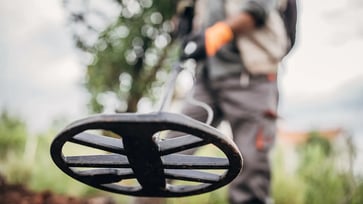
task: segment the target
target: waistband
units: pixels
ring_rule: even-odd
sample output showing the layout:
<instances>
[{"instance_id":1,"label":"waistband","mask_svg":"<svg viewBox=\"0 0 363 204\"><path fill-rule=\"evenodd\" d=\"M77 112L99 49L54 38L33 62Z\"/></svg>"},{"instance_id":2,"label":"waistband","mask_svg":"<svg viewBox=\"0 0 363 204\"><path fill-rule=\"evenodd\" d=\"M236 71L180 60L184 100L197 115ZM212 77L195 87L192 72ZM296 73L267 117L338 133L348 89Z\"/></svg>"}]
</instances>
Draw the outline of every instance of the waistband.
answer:
<instances>
[{"instance_id":1,"label":"waistband","mask_svg":"<svg viewBox=\"0 0 363 204\"><path fill-rule=\"evenodd\" d=\"M242 84L244 79L247 82L245 83L249 83L252 81L259 82L257 81L264 82L275 82L277 79L277 75L276 73L262 74L257 74L253 75L248 73L243 72L241 73L236 73L223 76L214 79L210 79L210 80L221 81L226 80L229 78L239 78L241 81ZM206 78L208 78L207 76Z\"/></svg>"},{"instance_id":2,"label":"waistband","mask_svg":"<svg viewBox=\"0 0 363 204\"><path fill-rule=\"evenodd\" d=\"M248 76L252 79L260 80L264 80L271 81L272 82L277 80L277 74L275 73L270 73L268 74L262 74L254 75L248 74ZM241 74L246 74L244 73L243 73Z\"/></svg>"}]
</instances>

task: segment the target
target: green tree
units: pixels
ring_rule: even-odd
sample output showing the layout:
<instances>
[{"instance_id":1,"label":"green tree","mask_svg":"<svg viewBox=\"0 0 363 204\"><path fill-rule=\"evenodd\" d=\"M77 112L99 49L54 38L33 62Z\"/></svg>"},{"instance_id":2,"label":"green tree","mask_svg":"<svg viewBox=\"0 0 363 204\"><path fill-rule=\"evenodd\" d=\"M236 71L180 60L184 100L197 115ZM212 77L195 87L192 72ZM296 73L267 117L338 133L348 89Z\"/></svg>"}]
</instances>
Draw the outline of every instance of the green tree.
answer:
<instances>
[{"instance_id":1,"label":"green tree","mask_svg":"<svg viewBox=\"0 0 363 204\"><path fill-rule=\"evenodd\" d=\"M69 11L73 28L74 37L77 47L92 58L87 64L85 82L85 86L91 95L90 100L90 107L93 112L100 112L105 108L106 104L102 98L109 98L117 99L119 106L117 111L122 112L136 112L139 100L143 97L153 97L153 88L161 85L156 80L161 73L170 68L170 60L169 55L173 49L173 39L171 34L173 27L171 23L171 19L174 13L176 1L164 0L126 0L102 1L102 4L107 4L112 5L112 9L101 10L94 6L92 8L92 0L85 0L81 6L77 9L72 8L72 1L64 1L65 8ZM108 11L115 10L119 13L118 16L108 17ZM92 41L92 36L97 39Z\"/></svg>"},{"instance_id":2,"label":"green tree","mask_svg":"<svg viewBox=\"0 0 363 204\"><path fill-rule=\"evenodd\" d=\"M27 131L25 123L17 117L11 115L7 112L3 110L0 114L0 159L4 159L10 152L18 154L23 152L25 143L26 141Z\"/></svg>"}]
</instances>

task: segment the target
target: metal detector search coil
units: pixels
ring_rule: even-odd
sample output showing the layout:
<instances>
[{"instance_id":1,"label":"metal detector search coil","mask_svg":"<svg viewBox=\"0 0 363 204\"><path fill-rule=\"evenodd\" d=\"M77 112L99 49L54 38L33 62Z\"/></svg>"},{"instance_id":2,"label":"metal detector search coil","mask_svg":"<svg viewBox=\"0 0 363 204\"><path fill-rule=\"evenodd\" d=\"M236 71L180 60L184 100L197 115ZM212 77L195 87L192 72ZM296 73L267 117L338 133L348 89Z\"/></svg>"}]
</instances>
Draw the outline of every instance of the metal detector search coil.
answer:
<instances>
[{"instance_id":1,"label":"metal detector search coil","mask_svg":"<svg viewBox=\"0 0 363 204\"><path fill-rule=\"evenodd\" d=\"M172 72L158 112L146 114L128 113L105 115L96 115L72 123L56 136L51 145L51 156L56 165L65 173L78 181L102 190L134 196L151 197L176 197L187 196L204 193L217 189L229 183L240 173L243 164L241 154L233 141L208 124L197 121L187 116L163 111L170 101L177 75L182 69L181 63L177 63ZM211 145L223 153L225 157L198 156L183 154L181 152L205 145ZM102 153L90 155L64 155L64 146L69 143L80 145L94 149L101 150ZM159 134L164 131L174 131L180 134L176 137L161 139ZM213 114L209 106L191 99L192 103L206 109L210 120ZM122 183L124 180L136 179L137 184ZM105 136L104 132L112 133L113 137ZM181 183L171 182L173 180L182 181ZM98 133L90 132L98 129Z\"/></svg>"},{"instance_id":2,"label":"metal detector search coil","mask_svg":"<svg viewBox=\"0 0 363 204\"><path fill-rule=\"evenodd\" d=\"M134 196L159 197L175 197L188 196L212 191L229 183L238 175L242 167L241 155L233 141L222 135L219 131L212 127L182 115L162 112L147 114L129 114L97 115L77 121L66 128L55 138L51 146L51 156L56 165L65 173L77 180L88 185L107 191ZM66 142L74 143L110 152L105 154L95 155L71 156L64 156L62 152L63 147ZM178 152L212 143L225 154L226 158L214 157L206 157L178 154ZM152 136L163 130L175 130L186 134L179 137L157 141ZM84 131L92 129L105 130L120 136L116 138L87 133ZM166 184L169 179L198 182L198 185L182 185ZM135 186L123 185L118 182L125 179L137 179L139 185ZM226 171L222 175L201 171L206 169L211 170L222 169Z\"/></svg>"}]
</instances>

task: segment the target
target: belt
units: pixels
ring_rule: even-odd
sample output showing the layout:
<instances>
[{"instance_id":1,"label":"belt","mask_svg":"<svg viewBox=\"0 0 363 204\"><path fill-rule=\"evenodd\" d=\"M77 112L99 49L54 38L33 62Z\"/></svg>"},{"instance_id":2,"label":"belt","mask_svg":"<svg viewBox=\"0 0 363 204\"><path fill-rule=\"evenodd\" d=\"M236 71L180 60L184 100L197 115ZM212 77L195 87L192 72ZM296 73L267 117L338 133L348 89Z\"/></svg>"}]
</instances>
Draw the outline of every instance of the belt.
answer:
<instances>
[{"instance_id":1,"label":"belt","mask_svg":"<svg viewBox=\"0 0 363 204\"><path fill-rule=\"evenodd\" d=\"M251 74L247 75L252 79L254 79L259 80L259 79L271 81L272 83L272 81L276 81L277 79L277 74L275 73L271 73L267 74L264 74L250 75ZM242 75L244 75L243 73Z\"/></svg>"}]
</instances>

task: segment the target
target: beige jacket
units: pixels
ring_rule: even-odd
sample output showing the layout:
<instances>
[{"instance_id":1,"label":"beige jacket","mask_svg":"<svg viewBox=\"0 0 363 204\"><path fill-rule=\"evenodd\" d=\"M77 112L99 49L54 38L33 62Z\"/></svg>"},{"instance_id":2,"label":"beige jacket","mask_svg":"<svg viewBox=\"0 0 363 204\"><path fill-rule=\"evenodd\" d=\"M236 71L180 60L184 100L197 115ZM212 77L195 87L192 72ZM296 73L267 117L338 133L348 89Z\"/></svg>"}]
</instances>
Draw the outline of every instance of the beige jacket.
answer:
<instances>
[{"instance_id":1,"label":"beige jacket","mask_svg":"<svg viewBox=\"0 0 363 204\"><path fill-rule=\"evenodd\" d=\"M252 74L263 74L274 73L277 71L278 65L284 57L289 46L289 43L283 21L278 12L278 9L272 9L268 16L266 23L262 28L259 28L250 33L236 37L237 46L240 52L240 56L246 69ZM214 0L198 0L196 6L196 11L194 21L195 28L200 27L205 19L202 11L206 8L206 4L210 3ZM247 0L226 0L225 9L227 17L240 12L241 3ZM276 2L276 8L285 6L286 2L285 0L277 0L280 2Z\"/></svg>"}]
</instances>

